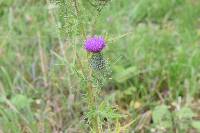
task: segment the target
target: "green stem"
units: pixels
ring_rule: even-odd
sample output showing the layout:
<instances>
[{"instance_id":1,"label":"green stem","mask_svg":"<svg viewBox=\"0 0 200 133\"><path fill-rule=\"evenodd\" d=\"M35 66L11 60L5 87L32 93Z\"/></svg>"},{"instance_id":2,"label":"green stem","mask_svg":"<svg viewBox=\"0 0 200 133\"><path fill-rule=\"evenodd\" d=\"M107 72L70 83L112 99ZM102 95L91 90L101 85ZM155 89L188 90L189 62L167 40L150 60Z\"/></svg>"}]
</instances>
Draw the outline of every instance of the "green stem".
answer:
<instances>
[{"instance_id":1,"label":"green stem","mask_svg":"<svg viewBox=\"0 0 200 133\"><path fill-rule=\"evenodd\" d=\"M95 96L96 91L95 93L94 90L94 89L90 80L88 82L87 92L88 90L89 102L88 100L89 104L89 108L92 109L96 109L96 104L97 106ZM99 125L97 113L94 117L94 119L92 121L92 125L96 132L96 133L100 133ZM92 71L90 68L89 75L89 79L93 78L92 77Z\"/></svg>"},{"instance_id":2,"label":"green stem","mask_svg":"<svg viewBox=\"0 0 200 133\"><path fill-rule=\"evenodd\" d=\"M93 94L95 94L93 89L92 84L89 80L88 83L88 88L87 86L88 95L89 99L88 100L89 105L87 106L91 109L96 109L96 102L95 95ZM96 115L95 115L93 120L92 121L92 126L94 130L95 128L96 133L100 133L99 124L98 120L98 116Z\"/></svg>"},{"instance_id":3,"label":"green stem","mask_svg":"<svg viewBox=\"0 0 200 133\"><path fill-rule=\"evenodd\" d=\"M80 22L80 16L81 16L78 8L78 4L77 0L73 0L75 9L76 9L77 18L80 26L79 28L80 30L81 35L82 33L82 38L85 39L86 38L86 34L83 23L82 22L81 20Z\"/></svg>"},{"instance_id":4,"label":"green stem","mask_svg":"<svg viewBox=\"0 0 200 133\"><path fill-rule=\"evenodd\" d=\"M91 109L96 108L96 102L94 89L90 80L89 82L88 80L87 85L88 101L88 105L89 103L88 108ZM77 14L77 18L79 22L80 27L79 28L82 35L83 40L87 39L86 38L86 34L85 32L83 23L81 21L80 16L81 16L79 11L78 4L77 0L73 0L75 9ZM92 122L92 126L91 124L92 128L97 132L95 133L100 133L98 118L98 117L96 114L94 118L91 122ZM83 73L84 73L84 69L83 68L80 60L79 59L80 59L77 53L76 52L77 57L79 61L80 66ZM89 79L93 78L92 77L92 72L90 69L89 75Z\"/></svg>"}]
</instances>

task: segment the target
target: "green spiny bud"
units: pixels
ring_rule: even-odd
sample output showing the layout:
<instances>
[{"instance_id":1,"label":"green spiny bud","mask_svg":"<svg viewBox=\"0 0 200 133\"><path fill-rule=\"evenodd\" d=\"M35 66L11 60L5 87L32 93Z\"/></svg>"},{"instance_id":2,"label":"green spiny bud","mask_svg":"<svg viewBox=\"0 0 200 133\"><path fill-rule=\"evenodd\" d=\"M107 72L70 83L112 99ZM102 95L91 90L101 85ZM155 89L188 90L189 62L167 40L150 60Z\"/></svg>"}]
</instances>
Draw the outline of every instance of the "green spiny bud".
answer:
<instances>
[{"instance_id":1,"label":"green spiny bud","mask_svg":"<svg viewBox=\"0 0 200 133\"><path fill-rule=\"evenodd\" d=\"M95 53L97 54L93 54L89 61L90 65L90 67L94 70L103 70L106 66L106 60L102 57L104 56L100 53Z\"/></svg>"}]
</instances>

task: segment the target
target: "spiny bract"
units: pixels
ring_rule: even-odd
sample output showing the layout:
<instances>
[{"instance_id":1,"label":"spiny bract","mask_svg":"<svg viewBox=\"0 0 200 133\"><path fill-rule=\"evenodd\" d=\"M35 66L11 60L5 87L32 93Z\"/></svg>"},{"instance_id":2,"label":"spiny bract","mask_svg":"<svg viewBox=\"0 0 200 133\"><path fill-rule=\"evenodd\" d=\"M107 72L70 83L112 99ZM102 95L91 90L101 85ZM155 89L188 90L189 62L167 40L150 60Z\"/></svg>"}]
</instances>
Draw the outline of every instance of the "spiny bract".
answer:
<instances>
[{"instance_id":1,"label":"spiny bract","mask_svg":"<svg viewBox=\"0 0 200 133\"><path fill-rule=\"evenodd\" d=\"M102 54L100 53L96 53L98 54L93 54L89 61L91 68L95 70L101 70L105 68L106 66L106 60L104 59Z\"/></svg>"}]
</instances>

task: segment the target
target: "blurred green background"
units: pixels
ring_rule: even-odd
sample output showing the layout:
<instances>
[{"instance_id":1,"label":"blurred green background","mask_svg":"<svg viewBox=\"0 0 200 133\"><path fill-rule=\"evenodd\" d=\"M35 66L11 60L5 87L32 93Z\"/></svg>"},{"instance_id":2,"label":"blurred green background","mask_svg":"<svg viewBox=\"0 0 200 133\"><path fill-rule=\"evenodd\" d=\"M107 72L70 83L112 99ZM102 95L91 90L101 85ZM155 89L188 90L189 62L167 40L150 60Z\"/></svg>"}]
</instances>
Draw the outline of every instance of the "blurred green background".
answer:
<instances>
[{"instance_id":1,"label":"blurred green background","mask_svg":"<svg viewBox=\"0 0 200 133\"><path fill-rule=\"evenodd\" d=\"M116 105L119 112L128 116L120 121L121 125L125 125L134 120L134 123L128 126L126 132L160 132L197 133L200 129L200 62L200 0L112 0L102 9L101 13L95 21L95 29L89 28L92 20L88 19L86 24L86 33L93 33L107 37L107 45L104 55L108 59L112 72L112 79L109 80L102 90L101 97L112 105ZM64 132L71 133L83 133L88 131L87 123L83 115L86 110L85 102L82 98L84 94L84 87L81 83L80 77L76 75L76 61L77 59L76 52L77 50L82 62L86 62L84 49L82 47L83 43L79 40L80 36L76 35L77 31L71 30L73 39L60 35L59 29L61 24L57 10L57 6L52 1L38 0L0 0L0 132L7 133L52 133ZM96 9L91 8L85 16L92 15L88 13ZM74 19L71 23L76 23Z\"/></svg>"}]
</instances>

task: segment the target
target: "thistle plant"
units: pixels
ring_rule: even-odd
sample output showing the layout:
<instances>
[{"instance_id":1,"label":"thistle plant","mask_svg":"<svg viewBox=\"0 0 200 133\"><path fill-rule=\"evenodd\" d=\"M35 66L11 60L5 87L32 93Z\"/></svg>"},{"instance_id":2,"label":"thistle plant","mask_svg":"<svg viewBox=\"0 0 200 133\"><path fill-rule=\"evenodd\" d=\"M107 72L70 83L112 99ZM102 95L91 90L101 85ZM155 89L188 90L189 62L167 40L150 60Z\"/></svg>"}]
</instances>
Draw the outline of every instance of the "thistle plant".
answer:
<instances>
[{"instance_id":1,"label":"thistle plant","mask_svg":"<svg viewBox=\"0 0 200 133\"><path fill-rule=\"evenodd\" d=\"M88 89L89 98L88 102L90 103L89 110L87 114L88 118L90 118L91 122L93 123L92 125L95 130L95 132L102 132L102 128L103 122L102 124L103 119L101 118L112 119L118 118L121 116L115 112L112 107L106 104L105 105L105 101L100 101L99 95L104 84L107 79L108 79L110 72L109 66L106 59L104 58L102 50L106 47L106 42L104 38L101 36L92 36L94 37L89 37L86 39L84 47L88 54L88 58L89 76L88 84L90 84L91 89Z\"/></svg>"},{"instance_id":2,"label":"thistle plant","mask_svg":"<svg viewBox=\"0 0 200 133\"><path fill-rule=\"evenodd\" d=\"M96 100L96 92L94 88L94 86L91 81L92 81L92 75L93 70L96 71L100 70L104 68L105 64L103 57L101 54L101 52L105 46L105 41L103 37L99 37L95 36L93 37L87 38L84 45L85 49L88 53L88 63L90 64L89 76L89 80L91 80L87 83L89 84L88 92L87 92L89 96L89 101L88 99L89 105L89 110L91 111L96 110L97 106ZM96 132L100 132L99 125L98 115L95 113L93 113L93 115L87 117L90 117L92 124L92 125ZM89 53L93 55L90 57ZM97 111L94 111L95 112Z\"/></svg>"},{"instance_id":3,"label":"thistle plant","mask_svg":"<svg viewBox=\"0 0 200 133\"><path fill-rule=\"evenodd\" d=\"M109 0L95 0L91 1L81 0L68 0L70 1L62 0L57 0L57 3L59 3L60 13L65 18L73 18L75 23L71 23L72 21L68 21L61 19L61 31L65 31L64 27L66 26L70 28L70 32L65 32L67 37L71 38L78 33L82 37L81 41L86 52L87 56L87 64L83 63L76 49L75 48L77 66L78 66L76 71L78 76L83 82L85 85L85 90L84 90L86 98L86 103L88 106L88 112L84 113L88 120L91 131L97 133L103 132L102 126L104 125L103 119L105 118L110 120L113 119L117 119L121 116L105 101L100 98L100 93L103 86L105 82L109 78L110 72L108 62L104 57L102 50L106 47L106 39L102 36L98 36L94 35L89 37L87 37L86 27L95 25L86 21L86 17L90 17L92 18L98 16L103 8ZM88 10L86 10L85 6L95 7L96 13L94 10L95 15L87 16L83 13ZM65 5L70 8L65 9ZM72 26L75 29L71 29Z\"/></svg>"}]
</instances>

